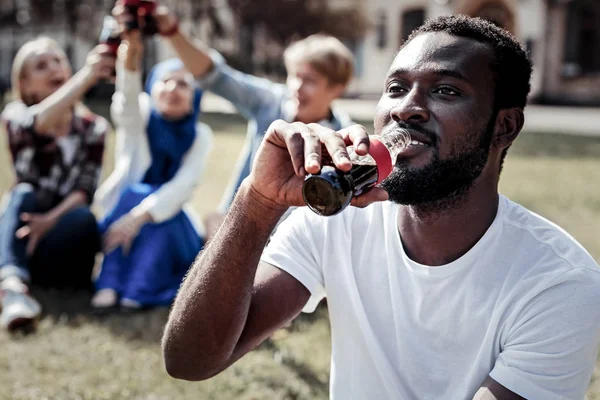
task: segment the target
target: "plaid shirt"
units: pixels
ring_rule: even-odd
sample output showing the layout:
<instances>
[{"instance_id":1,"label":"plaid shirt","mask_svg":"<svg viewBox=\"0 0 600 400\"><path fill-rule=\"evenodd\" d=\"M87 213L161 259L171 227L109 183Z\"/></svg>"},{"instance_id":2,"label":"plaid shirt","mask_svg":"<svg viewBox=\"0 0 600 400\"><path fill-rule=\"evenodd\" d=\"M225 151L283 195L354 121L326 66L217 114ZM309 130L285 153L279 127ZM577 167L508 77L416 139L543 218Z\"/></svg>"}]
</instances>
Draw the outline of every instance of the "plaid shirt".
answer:
<instances>
[{"instance_id":1,"label":"plaid shirt","mask_svg":"<svg viewBox=\"0 0 600 400\"><path fill-rule=\"evenodd\" d=\"M91 201L99 181L103 156L105 135L109 126L108 122L101 117L76 107L75 110L70 134L61 140L66 141L75 152L68 165L61 149L55 138L37 134L34 130L35 106L29 107L19 101L13 101L6 106L0 118L6 130L15 173L18 183L31 183L36 189L36 198L40 209L50 209L59 203L69 194L76 190L83 190Z\"/></svg>"}]
</instances>

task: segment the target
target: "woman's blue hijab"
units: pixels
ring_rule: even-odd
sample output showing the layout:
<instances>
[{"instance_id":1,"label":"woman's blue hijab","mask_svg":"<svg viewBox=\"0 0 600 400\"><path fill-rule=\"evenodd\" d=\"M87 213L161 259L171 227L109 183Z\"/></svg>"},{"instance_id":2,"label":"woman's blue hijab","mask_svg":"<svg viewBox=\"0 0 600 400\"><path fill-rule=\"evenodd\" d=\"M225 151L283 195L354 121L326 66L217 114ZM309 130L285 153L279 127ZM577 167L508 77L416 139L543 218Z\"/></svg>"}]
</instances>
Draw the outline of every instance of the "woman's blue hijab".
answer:
<instances>
[{"instance_id":1,"label":"woman's blue hijab","mask_svg":"<svg viewBox=\"0 0 600 400\"><path fill-rule=\"evenodd\" d=\"M196 124L200 111L200 103L203 92L195 86L192 108L192 112L180 120L168 120L163 117L152 102L147 129L147 133L152 160L151 164L144 177L143 182L150 184L163 184L171 180L178 170L181 164L182 158L191 147L196 137ZM168 73L184 69L183 63L178 59L169 59L158 64L152 68L146 80L145 90L149 95L153 85Z\"/></svg>"}]
</instances>

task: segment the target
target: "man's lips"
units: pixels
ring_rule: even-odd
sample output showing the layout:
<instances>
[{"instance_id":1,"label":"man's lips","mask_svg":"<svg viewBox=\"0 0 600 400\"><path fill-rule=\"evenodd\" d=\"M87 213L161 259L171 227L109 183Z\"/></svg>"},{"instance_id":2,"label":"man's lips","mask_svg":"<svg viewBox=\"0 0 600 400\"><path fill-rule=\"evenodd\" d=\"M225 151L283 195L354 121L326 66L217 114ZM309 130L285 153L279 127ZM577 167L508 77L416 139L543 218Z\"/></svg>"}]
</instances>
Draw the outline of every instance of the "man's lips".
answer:
<instances>
[{"instance_id":1,"label":"man's lips","mask_svg":"<svg viewBox=\"0 0 600 400\"><path fill-rule=\"evenodd\" d=\"M410 142L400 151L399 151L397 156L398 158L407 159L417 156L421 153L428 151L433 147L432 142L428 136L428 135L413 129L406 129L410 135ZM395 162L398 160L394 160Z\"/></svg>"},{"instance_id":2,"label":"man's lips","mask_svg":"<svg viewBox=\"0 0 600 400\"><path fill-rule=\"evenodd\" d=\"M412 145L425 146L429 147L432 145L432 141L430 140L428 136L416 130L412 129L407 129L410 134L411 141L409 145L414 146Z\"/></svg>"}]
</instances>

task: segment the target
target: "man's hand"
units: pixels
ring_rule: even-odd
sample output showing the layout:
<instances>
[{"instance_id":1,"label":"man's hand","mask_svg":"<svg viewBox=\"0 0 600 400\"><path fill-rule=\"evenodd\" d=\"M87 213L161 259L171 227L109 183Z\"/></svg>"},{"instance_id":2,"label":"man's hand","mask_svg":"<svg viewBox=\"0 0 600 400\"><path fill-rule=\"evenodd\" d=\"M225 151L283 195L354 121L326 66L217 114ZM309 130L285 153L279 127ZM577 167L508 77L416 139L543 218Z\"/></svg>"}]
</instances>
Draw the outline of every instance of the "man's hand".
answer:
<instances>
[{"instance_id":1,"label":"man's hand","mask_svg":"<svg viewBox=\"0 0 600 400\"><path fill-rule=\"evenodd\" d=\"M146 213L140 214L136 214L133 212L129 212L121 217L110 226L107 232L104 236L103 243L103 250L105 254L112 252L115 248L122 247L123 255L128 255L132 243L145 223L150 219Z\"/></svg>"},{"instance_id":2,"label":"man's hand","mask_svg":"<svg viewBox=\"0 0 600 400\"><path fill-rule=\"evenodd\" d=\"M28 241L26 249L26 253L29 257L33 255L39 243L43 238L56 224L58 220L49 213L42 214L38 213L22 213L19 218L26 224L15 232L15 236L19 239L23 239L28 238Z\"/></svg>"},{"instance_id":3,"label":"man's hand","mask_svg":"<svg viewBox=\"0 0 600 400\"><path fill-rule=\"evenodd\" d=\"M115 61L117 61L107 45L101 44L93 48L88 54L86 60L86 64L84 68L87 72L87 80L90 85L96 84L99 80L106 79L110 79L115 66Z\"/></svg>"},{"instance_id":4,"label":"man's hand","mask_svg":"<svg viewBox=\"0 0 600 400\"><path fill-rule=\"evenodd\" d=\"M153 14L158 30L160 34L164 33L171 32L175 29L178 23L177 17L171 13L167 7L163 5L159 5L156 9Z\"/></svg>"},{"instance_id":5,"label":"man's hand","mask_svg":"<svg viewBox=\"0 0 600 400\"><path fill-rule=\"evenodd\" d=\"M308 174L314 174L320 172L322 165L322 152L326 151L331 157L334 166L343 171L349 171L352 166L347 150L347 146L353 145L358 156L368 154L369 142L368 134L365 128L359 125L355 125L337 132L316 124L290 123L279 120L271 124L257 153L250 178L250 189L269 206L275 208L286 208L292 206L305 206L301 190L304 178ZM374 188L366 194L352 200L352 205L362 207L377 201L382 201L388 198L387 194L383 189Z\"/></svg>"},{"instance_id":6,"label":"man's hand","mask_svg":"<svg viewBox=\"0 0 600 400\"><path fill-rule=\"evenodd\" d=\"M154 11L152 15L154 17L159 33L170 32L177 26L178 22L176 16L172 14L166 6L160 4ZM136 17L129 14L121 3L117 3L113 9L112 14L121 26L122 32L128 32L125 28L125 23ZM138 22L141 27L143 23L143 19L138 17Z\"/></svg>"}]
</instances>

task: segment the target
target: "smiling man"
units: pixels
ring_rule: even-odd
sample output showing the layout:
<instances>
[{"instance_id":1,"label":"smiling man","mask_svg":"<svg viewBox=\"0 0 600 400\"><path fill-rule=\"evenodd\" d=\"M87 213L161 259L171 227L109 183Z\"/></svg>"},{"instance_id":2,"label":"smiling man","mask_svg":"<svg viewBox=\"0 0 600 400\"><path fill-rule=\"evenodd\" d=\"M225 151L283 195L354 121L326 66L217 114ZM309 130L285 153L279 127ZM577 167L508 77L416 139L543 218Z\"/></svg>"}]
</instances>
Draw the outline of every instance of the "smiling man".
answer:
<instances>
[{"instance_id":1,"label":"smiling man","mask_svg":"<svg viewBox=\"0 0 600 400\"><path fill-rule=\"evenodd\" d=\"M314 310L319 301L327 296L332 335L331 398L336 399L583 399L595 364L600 333L600 270L591 256L562 229L497 193L505 153L521 131L532 66L522 46L507 32L483 20L456 16L433 19L414 32L393 61L375 117L375 133L396 127L409 129L414 141L398 156L393 173L378 187L352 201L355 206L332 218L320 217L301 207L280 225L263 254L263 247L281 216L289 207L303 205L301 190L304 175L320 171L322 146L330 153L336 166L344 171L351 168L345 146L352 143L360 155L368 150L368 137L364 128L356 126L338 132L318 126L278 121L270 126L259 151L251 175L245 180L219 232L192 269L177 297L162 341L168 372L175 377L192 380L207 379L223 370L302 312Z\"/></svg>"}]
</instances>

